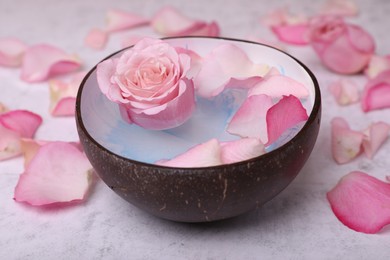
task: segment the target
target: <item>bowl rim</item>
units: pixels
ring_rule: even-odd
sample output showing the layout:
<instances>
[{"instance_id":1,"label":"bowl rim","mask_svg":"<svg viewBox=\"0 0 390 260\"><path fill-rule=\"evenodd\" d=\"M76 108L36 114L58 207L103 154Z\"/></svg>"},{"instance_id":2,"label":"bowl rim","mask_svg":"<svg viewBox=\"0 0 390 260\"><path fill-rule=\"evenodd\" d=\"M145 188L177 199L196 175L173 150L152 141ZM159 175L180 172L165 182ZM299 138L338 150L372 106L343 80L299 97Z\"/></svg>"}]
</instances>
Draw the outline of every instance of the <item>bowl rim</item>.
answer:
<instances>
[{"instance_id":1,"label":"bowl rim","mask_svg":"<svg viewBox=\"0 0 390 260\"><path fill-rule=\"evenodd\" d=\"M76 101L76 123L90 141L100 149L111 155L134 164L142 166L168 170L185 170L189 171L213 169L222 169L228 167L243 165L254 162L261 158L267 159L267 157L271 157L275 154L284 149L292 143L294 143L311 124L315 123L317 116L321 109L321 93L318 81L312 71L304 64L299 60L290 54L273 46L248 40L225 37L194 36L180 36L178 37L164 37L159 39L164 40L194 38L208 39L225 41L238 42L264 46L275 50L284 54L298 63L298 65L302 67L312 80L314 88L314 101L312 109L306 122L300 131L292 138L289 141L275 149L258 156L245 160L229 164L225 164L203 167L178 167L164 166L131 159L118 154L108 149L102 145L92 137L84 125L81 114L81 98L85 84L90 76L96 69L98 64L125 50L133 47L133 45L123 48L107 56L99 62L91 69L87 73L80 84L77 94Z\"/></svg>"}]
</instances>

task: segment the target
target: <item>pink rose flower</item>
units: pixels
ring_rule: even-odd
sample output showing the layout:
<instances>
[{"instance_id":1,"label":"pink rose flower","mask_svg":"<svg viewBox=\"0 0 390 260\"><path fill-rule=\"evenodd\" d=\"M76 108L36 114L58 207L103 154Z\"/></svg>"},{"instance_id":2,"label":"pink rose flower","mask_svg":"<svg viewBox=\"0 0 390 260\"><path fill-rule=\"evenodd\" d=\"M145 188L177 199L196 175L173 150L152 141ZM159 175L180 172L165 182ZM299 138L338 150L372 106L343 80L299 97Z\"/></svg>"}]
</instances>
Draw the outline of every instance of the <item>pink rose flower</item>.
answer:
<instances>
[{"instance_id":1,"label":"pink rose flower","mask_svg":"<svg viewBox=\"0 0 390 260\"><path fill-rule=\"evenodd\" d=\"M160 40L146 38L141 40L132 48L126 51L118 58L107 59L99 64L97 68L97 76L98 84L102 92L106 95L108 99L118 104L123 117L127 122L136 124L147 129L160 130L172 128L180 125L186 121L191 115L195 106L194 89L192 80L188 78L187 74L190 68L190 56L177 50L168 44Z\"/></svg>"},{"instance_id":2,"label":"pink rose flower","mask_svg":"<svg viewBox=\"0 0 390 260\"><path fill-rule=\"evenodd\" d=\"M331 16L320 16L310 20L309 31L309 38L312 46L326 67L338 73L349 74L360 72L367 66L375 49L375 43L371 36L364 30L358 26L345 23L341 17Z\"/></svg>"}]
</instances>

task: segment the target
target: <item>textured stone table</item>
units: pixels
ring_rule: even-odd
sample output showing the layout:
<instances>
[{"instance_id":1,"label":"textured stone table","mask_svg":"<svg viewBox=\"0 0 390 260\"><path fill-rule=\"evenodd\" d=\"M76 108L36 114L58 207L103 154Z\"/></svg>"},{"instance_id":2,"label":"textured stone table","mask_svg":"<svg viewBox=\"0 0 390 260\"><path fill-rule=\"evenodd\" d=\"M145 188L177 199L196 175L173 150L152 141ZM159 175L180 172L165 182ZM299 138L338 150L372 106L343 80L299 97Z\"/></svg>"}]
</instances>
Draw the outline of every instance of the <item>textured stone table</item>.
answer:
<instances>
[{"instance_id":1,"label":"textured stone table","mask_svg":"<svg viewBox=\"0 0 390 260\"><path fill-rule=\"evenodd\" d=\"M375 235L368 235L355 232L342 225L332 213L325 196L341 177L353 170L363 170L382 180L390 171L390 142L388 141L372 161L364 157L342 166L336 165L330 155L330 120L337 115L347 117L353 129L364 129L371 121L384 120L390 123L390 110L376 111L365 115L357 105L340 108L327 91L328 84L339 77L323 68L311 49L307 47L287 47L288 51L308 65L318 78L323 92L323 123L315 150L303 170L293 183L278 196L262 207L237 218L215 223L201 224L181 224L158 219L141 211L122 200L99 180L87 201L76 206L57 209L46 209L30 207L13 201L13 191L23 167L22 157L0 163L0 259L390 259L390 226ZM172 4L190 16L208 20L215 19L220 24L223 36L242 38L254 33L264 38L273 37L268 30L260 25L258 18L268 10L289 3L294 11L310 13L318 9L321 1L214 0L182 1L122 0L112 1L92 0L80 1L18 0L0 0L0 37L15 36L30 44L49 43L79 55L88 69L108 54L120 48L120 35L113 35L105 51L93 51L83 46L83 39L90 28L103 26L105 13L108 8L114 7L150 16L163 5ZM48 114L49 96L47 83L29 84L19 81L19 69L0 69L0 101L13 109L20 108L32 110L44 117L44 122L37 134L37 139L74 141L78 139L73 118L53 118ZM388 32L390 4L387 0L366 1L360 0L361 15L351 20L363 26L376 38L378 54L390 54L390 36ZM352 76L363 85L364 79L360 76ZM146 29L137 29L136 34L148 33Z\"/></svg>"}]
</instances>

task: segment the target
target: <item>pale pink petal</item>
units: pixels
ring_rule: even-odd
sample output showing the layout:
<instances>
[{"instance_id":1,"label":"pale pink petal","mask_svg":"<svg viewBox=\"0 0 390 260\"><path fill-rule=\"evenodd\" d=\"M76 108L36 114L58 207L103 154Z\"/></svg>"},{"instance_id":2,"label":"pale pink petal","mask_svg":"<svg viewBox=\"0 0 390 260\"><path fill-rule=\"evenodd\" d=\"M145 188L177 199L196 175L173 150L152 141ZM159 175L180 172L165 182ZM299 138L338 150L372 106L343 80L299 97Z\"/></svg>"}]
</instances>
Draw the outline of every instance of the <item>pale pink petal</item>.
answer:
<instances>
[{"instance_id":1,"label":"pale pink petal","mask_svg":"<svg viewBox=\"0 0 390 260\"><path fill-rule=\"evenodd\" d=\"M70 55L59 49L53 46L48 45L44 44L40 44L31 47L26 50L23 61L21 72L21 79L27 82L36 82L43 81L54 76L71 72L76 70L80 68L81 64L79 60L75 57Z\"/></svg>"},{"instance_id":2,"label":"pale pink petal","mask_svg":"<svg viewBox=\"0 0 390 260\"><path fill-rule=\"evenodd\" d=\"M83 200L89 188L92 168L87 158L82 152L72 145L64 142L51 142L40 147L34 157L30 162L24 173L20 177L18 183L15 189L14 199L19 202L25 202L34 206L41 206L56 203L60 203Z\"/></svg>"},{"instance_id":3,"label":"pale pink petal","mask_svg":"<svg viewBox=\"0 0 390 260\"><path fill-rule=\"evenodd\" d=\"M263 143L267 143L268 140L267 131L266 117L268 109L273 106L272 100L269 96L263 95L254 95L247 98L240 107L237 111L228 125L227 130L229 133L245 137L259 138Z\"/></svg>"},{"instance_id":4,"label":"pale pink petal","mask_svg":"<svg viewBox=\"0 0 390 260\"><path fill-rule=\"evenodd\" d=\"M364 152L368 158L372 159L375 154L378 150L384 143L389 137L390 129L390 125L384 122L378 122L370 125L369 128L364 131L365 134L362 143Z\"/></svg>"},{"instance_id":5,"label":"pale pink petal","mask_svg":"<svg viewBox=\"0 0 390 260\"><path fill-rule=\"evenodd\" d=\"M1 114L0 115L0 125L8 129L17 133L24 138L32 138L38 128L42 122L42 118L38 115L32 112L25 110L14 110Z\"/></svg>"},{"instance_id":6,"label":"pale pink petal","mask_svg":"<svg viewBox=\"0 0 390 260\"><path fill-rule=\"evenodd\" d=\"M205 167L218 165L223 164L221 157L221 148L219 143L217 139L211 139L211 140L193 147L187 151L170 160L162 160L155 163L163 166L174 167Z\"/></svg>"},{"instance_id":7,"label":"pale pink petal","mask_svg":"<svg viewBox=\"0 0 390 260\"><path fill-rule=\"evenodd\" d=\"M362 104L362 108L365 113L369 111L379 109L390 108L390 70L388 70L383 72L376 77L368 81L364 89L361 100Z\"/></svg>"},{"instance_id":8,"label":"pale pink petal","mask_svg":"<svg viewBox=\"0 0 390 260\"><path fill-rule=\"evenodd\" d=\"M220 34L220 30L219 26L216 22L212 21L214 22L202 24L204 25L200 27L195 29L181 32L181 34L175 36L199 36L218 37Z\"/></svg>"},{"instance_id":9,"label":"pale pink petal","mask_svg":"<svg viewBox=\"0 0 390 260\"><path fill-rule=\"evenodd\" d=\"M370 79L374 78L377 76L381 73L387 70L390 70L390 56L384 56L372 55L369 63L367 66L367 67L364 72L366 76Z\"/></svg>"},{"instance_id":10,"label":"pale pink petal","mask_svg":"<svg viewBox=\"0 0 390 260\"><path fill-rule=\"evenodd\" d=\"M261 155L265 153L264 145L259 139L255 138L243 138L238 140L226 142L221 142L221 151L222 163L226 164L238 162L250 159Z\"/></svg>"},{"instance_id":11,"label":"pale pink petal","mask_svg":"<svg viewBox=\"0 0 390 260\"><path fill-rule=\"evenodd\" d=\"M20 66L22 62L23 56L27 48L27 45L15 38L1 38L0 41L0 66L13 67L18 67Z\"/></svg>"},{"instance_id":12,"label":"pale pink petal","mask_svg":"<svg viewBox=\"0 0 390 260\"><path fill-rule=\"evenodd\" d=\"M208 98L215 96L222 92L231 79L233 78L237 80L245 80L250 77L262 77L268 72L269 68L268 66L259 64L254 64L243 50L232 44L221 44L215 48L204 58L199 72L194 79L194 84L199 95Z\"/></svg>"},{"instance_id":13,"label":"pale pink petal","mask_svg":"<svg viewBox=\"0 0 390 260\"><path fill-rule=\"evenodd\" d=\"M8 106L6 106L2 103L0 101L0 114L4 113L5 112L9 111L10 110L6 107Z\"/></svg>"},{"instance_id":14,"label":"pale pink petal","mask_svg":"<svg viewBox=\"0 0 390 260\"><path fill-rule=\"evenodd\" d=\"M359 92L357 84L353 81L348 79L342 78L330 85L329 88L330 91L339 105L344 105L342 106L349 105L355 103L359 101Z\"/></svg>"},{"instance_id":15,"label":"pale pink petal","mask_svg":"<svg viewBox=\"0 0 390 260\"><path fill-rule=\"evenodd\" d=\"M252 88L248 91L248 96L257 95L263 94L272 97L279 98L283 96L291 95L295 96L299 98L306 98L309 94L307 88L301 83L289 77L282 75L272 75L268 74L263 80L258 83Z\"/></svg>"},{"instance_id":16,"label":"pale pink petal","mask_svg":"<svg viewBox=\"0 0 390 260\"><path fill-rule=\"evenodd\" d=\"M327 0L322 8L321 13L321 14L325 15L346 16L355 16L359 13L358 7L355 2L354 0Z\"/></svg>"},{"instance_id":17,"label":"pale pink petal","mask_svg":"<svg viewBox=\"0 0 390 260\"><path fill-rule=\"evenodd\" d=\"M108 38L108 33L102 29L94 28L89 31L84 40L84 42L85 46L86 46L93 49L99 50L103 49L106 45Z\"/></svg>"},{"instance_id":18,"label":"pale pink petal","mask_svg":"<svg viewBox=\"0 0 390 260\"><path fill-rule=\"evenodd\" d=\"M0 124L0 161L9 159L14 157L20 155L21 151L20 144L20 138L21 138L20 134L5 127Z\"/></svg>"},{"instance_id":19,"label":"pale pink petal","mask_svg":"<svg viewBox=\"0 0 390 260\"><path fill-rule=\"evenodd\" d=\"M342 164L349 162L358 156L361 152L362 145L364 134L360 132L351 130L347 122L343 118L337 117L331 121L332 141L331 139L332 145L332 154L334 159L337 163Z\"/></svg>"},{"instance_id":20,"label":"pale pink petal","mask_svg":"<svg viewBox=\"0 0 390 260\"><path fill-rule=\"evenodd\" d=\"M333 189L327 193L327 198L336 217L346 226L356 231L371 234L379 232L382 228L390 223L390 184L379 180L362 172L355 171L350 173L343 177Z\"/></svg>"},{"instance_id":21,"label":"pale pink petal","mask_svg":"<svg viewBox=\"0 0 390 260\"><path fill-rule=\"evenodd\" d=\"M268 12L265 16L261 18L261 22L265 25L270 27L274 26L287 25L292 25L303 24L307 22L308 20L306 16L302 14L292 14L287 7L283 7L270 11L272 12Z\"/></svg>"},{"instance_id":22,"label":"pale pink petal","mask_svg":"<svg viewBox=\"0 0 390 260\"><path fill-rule=\"evenodd\" d=\"M299 123L309 119L306 111L299 99L292 95L288 95L290 96L285 96L277 103L270 108L267 113L266 118L267 130L268 140L267 145L271 144L277 140L286 130L294 126Z\"/></svg>"},{"instance_id":23,"label":"pale pink petal","mask_svg":"<svg viewBox=\"0 0 390 260\"><path fill-rule=\"evenodd\" d=\"M149 24L149 20L141 16L132 13L119 10L109 10L106 15L107 29L108 32L113 32L118 31L125 30Z\"/></svg>"},{"instance_id":24,"label":"pale pink petal","mask_svg":"<svg viewBox=\"0 0 390 260\"><path fill-rule=\"evenodd\" d=\"M284 25L272 26L271 28L274 33L278 38L281 41L285 43L299 45L306 45L310 42L307 36L308 34L308 23L303 24Z\"/></svg>"}]
</instances>

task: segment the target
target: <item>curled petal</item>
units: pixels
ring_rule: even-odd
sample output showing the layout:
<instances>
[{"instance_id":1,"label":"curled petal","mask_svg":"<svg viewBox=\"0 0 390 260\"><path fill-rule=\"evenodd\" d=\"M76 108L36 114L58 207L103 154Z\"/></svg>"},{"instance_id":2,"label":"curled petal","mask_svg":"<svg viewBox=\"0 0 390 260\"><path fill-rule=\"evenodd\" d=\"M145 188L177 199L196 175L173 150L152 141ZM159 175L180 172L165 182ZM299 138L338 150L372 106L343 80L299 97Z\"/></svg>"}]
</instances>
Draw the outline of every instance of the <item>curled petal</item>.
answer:
<instances>
[{"instance_id":1,"label":"curled petal","mask_svg":"<svg viewBox=\"0 0 390 260\"><path fill-rule=\"evenodd\" d=\"M361 152L361 148L364 136L364 134L360 132L351 130L347 122L343 118L337 117L331 121L332 133L332 154L334 159L337 163L342 164L346 163L352 160L358 156Z\"/></svg>"},{"instance_id":2,"label":"curled petal","mask_svg":"<svg viewBox=\"0 0 390 260\"><path fill-rule=\"evenodd\" d=\"M22 62L23 56L28 46L19 40L14 38L3 38L1 39L0 40L0 66L13 67L18 67L20 66Z\"/></svg>"},{"instance_id":3,"label":"curled petal","mask_svg":"<svg viewBox=\"0 0 390 260\"><path fill-rule=\"evenodd\" d=\"M372 159L375 154L385 141L388 139L390 131L390 125L384 122L376 122L378 123L371 124L369 128L365 131L363 132L365 133L362 144L363 146L364 151L368 158Z\"/></svg>"},{"instance_id":4,"label":"curled petal","mask_svg":"<svg viewBox=\"0 0 390 260\"><path fill-rule=\"evenodd\" d=\"M40 147L24 172L20 177L14 193L14 199L19 202L25 202L33 206L37 206L83 200L90 185L91 172L92 168L86 156L78 149L72 145L64 142L51 142Z\"/></svg>"},{"instance_id":5,"label":"curled petal","mask_svg":"<svg viewBox=\"0 0 390 260\"><path fill-rule=\"evenodd\" d=\"M371 234L379 232L382 228L390 223L390 184L379 180L362 172L355 171L350 173L343 177L333 189L327 193L327 198L336 217L346 226L356 231Z\"/></svg>"},{"instance_id":6,"label":"curled petal","mask_svg":"<svg viewBox=\"0 0 390 260\"><path fill-rule=\"evenodd\" d=\"M271 144L277 140L287 129L291 128L297 124L304 121L308 119L308 116L306 111L299 99L292 95L288 95L290 96L285 96L277 103L270 108L267 112L266 119L268 140L267 145ZM286 113L287 110L290 113Z\"/></svg>"},{"instance_id":7,"label":"curled petal","mask_svg":"<svg viewBox=\"0 0 390 260\"><path fill-rule=\"evenodd\" d=\"M322 8L321 13L321 14L325 15L344 16L355 16L359 13L358 7L354 1L352 0L327 0Z\"/></svg>"},{"instance_id":8,"label":"curled petal","mask_svg":"<svg viewBox=\"0 0 390 260\"><path fill-rule=\"evenodd\" d=\"M370 79L374 78L380 74L381 73L387 70L390 70L390 56L386 56L382 57L383 56L372 55L368 64L367 67L364 72L366 76Z\"/></svg>"},{"instance_id":9,"label":"curled petal","mask_svg":"<svg viewBox=\"0 0 390 260\"><path fill-rule=\"evenodd\" d=\"M119 10L109 10L107 13L106 17L107 29L108 32L114 32L118 31L125 30L149 24L149 20L138 15L132 13L126 12Z\"/></svg>"},{"instance_id":10,"label":"curled petal","mask_svg":"<svg viewBox=\"0 0 390 260\"><path fill-rule=\"evenodd\" d=\"M228 125L227 130L229 133L245 137L259 138L263 143L267 143L268 140L267 133L266 117L268 109L273 106L272 100L269 96L263 95L254 95L247 98L240 107L237 111Z\"/></svg>"},{"instance_id":11,"label":"curled petal","mask_svg":"<svg viewBox=\"0 0 390 260\"><path fill-rule=\"evenodd\" d=\"M21 72L21 79L27 82L36 82L43 81L56 75L67 73L77 70L81 65L79 60L73 56L67 54L61 50L55 47L49 45L43 44L39 44L31 47L26 50L23 61Z\"/></svg>"},{"instance_id":12,"label":"curled petal","mask_svg":"<svg viewBox=\"0 0 390 260\"><path fill-rule=\"evenodd\" d=\"M310 42L307 36L308 30L308 23L302 23L304 24L284 25L272 26L271 28L274 33L278 38L281 41L285 43L297 45L306 45Z\"/></svg>"},{"instance_id":13,"label":"curled petal","mask_svg":"<svg viewBox=\"0 0 390 260\"><path fill-rule=\"evenodd\" d=\"M193 147L184 153L179 155L171 160L164 160L156 162L156 164L164 166L173 167L205 167L218 165L223 164L221 157L221 148L219 143L217 139L212 139L207 142L198 145Z\"/></svg>"},{"instance_id":14,"label":"curled petal","mask_svg":"<svg viewBox=\"0 0 390 260\"><path fill-rule=\"evenodd\" d=\"M340 79L329 86L331 87L329 87L331 94L333 95L339 105L347 105L355 103L359 101L359 93L357 84L355 82L348 79Z\"/></svg>"},{"instance_id":15,"label":"curled petal","mask_svg":"<svg viewBox=\"0 0 390 260\"><path fill-rule=\"evenodd\" d=\"M226 142L221 142L221 155L223 163L226 164L233 163L250 159L261 155L265 153L264 145L259 139L255 138L243 138L238 140Z\"/></svg>"},{"instance_id":16,"label":"curled petal","mask_svg":"<svg viewBox=\"0 0 390 260\"><path fill-rule=\"evenodd\" d=\"M94 28L89 31L84 40L84 44L88 47L93 49L100 50L104 48L106 44L108 39L108 35L106 31L96 28Z\"/></svg>"},{"instance_id":17,"label":"curled petal","mask_svg":"<svg viewBox=\"0 0 390 260\"><path fill-rule=\"evenodd\" d=\"M363 92L361 101L363 111L366 112L373 110L379 109L390 108L390 70L388 70L383 72L373 79L369 80L366 85Z\"/></svg>"},{"instance_id":18,"label":"curled petal","mask_svg":"<svg viewBox=\"0 0 390 260\"><path fill-rule=\"evenodd\" d=\"M0 115L0 125L8 129L17 133L24 138L32 138L38 128L42 122L42 118L38 115L32 112L25 110L14 110L1 114Z\"/></svg>"}]
</instances>

